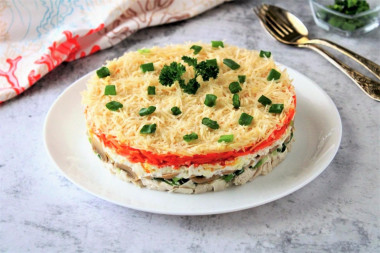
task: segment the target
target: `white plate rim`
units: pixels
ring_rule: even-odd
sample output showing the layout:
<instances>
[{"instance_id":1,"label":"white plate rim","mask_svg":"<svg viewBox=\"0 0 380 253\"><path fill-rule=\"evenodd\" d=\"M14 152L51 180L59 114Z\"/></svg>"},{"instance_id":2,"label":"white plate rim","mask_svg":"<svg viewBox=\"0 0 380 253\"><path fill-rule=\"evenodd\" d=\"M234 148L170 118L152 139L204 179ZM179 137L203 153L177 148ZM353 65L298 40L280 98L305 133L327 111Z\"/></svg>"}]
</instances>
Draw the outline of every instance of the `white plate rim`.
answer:
<instances>
[{"instance_id":1,"label":"white plate rim","mask_svg":"<svg viewBox=\"0 0 380 253\"><path fill-rule=\"evenodd\" d=\"M74 87L78 85L85 80L87 80L95 71L91 71L75 81L60 94L54 102L47 113L46 116L43 128L43 135L45 150L58 171L68 180L81 189L97 197L117 205L122 206L136 210L153 213L171 215L185 215L190 216L219 214L239 211L259 206L276 200L284 197L300 189L318 177L329 165L334 158L339 148L342 136L342 125L339 113L333 101L325 91L313 81L304 75L293 69L282 64L279 66L286 68L291 78L295 73L297 78L301 77L307 81L308 85L313 85L316 90L327 100L331 109L330 113L335 119L338 124L336 127L334 136L335 140L335 145L329 154L322 162L318 164L316 172L315 172L302 182L291 188L256 204L248 203L236 207L232 206L223 208L216 209L200 210L196 211L160 210L122 203L111 198L100 195L85 187L81 183L74 180L67 174L57 161L55 156L48 144L48 139L47 130L49 126L49 120L51 117L58 102ZM174 194L177 195L181 195L185 198L189 196L185 194ZM160 192L162 195L174 193ZM255 183L253 181L249 183Z\"/></svg>"}]
</instances>

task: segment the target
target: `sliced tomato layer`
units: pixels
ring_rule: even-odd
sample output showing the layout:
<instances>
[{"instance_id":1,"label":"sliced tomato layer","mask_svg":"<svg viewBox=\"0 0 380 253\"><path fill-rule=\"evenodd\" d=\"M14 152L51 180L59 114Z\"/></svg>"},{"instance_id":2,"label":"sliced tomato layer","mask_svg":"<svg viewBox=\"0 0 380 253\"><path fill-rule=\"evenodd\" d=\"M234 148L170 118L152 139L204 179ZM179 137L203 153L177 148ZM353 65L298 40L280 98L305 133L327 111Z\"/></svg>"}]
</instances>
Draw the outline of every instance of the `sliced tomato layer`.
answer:
<instances>
[{"instance_id":1,"label":"sliced tomato layer","mask_svg":"<svg viewBox=\"0 0 380 253\"><path fill-rule=\"evenodd\" d=\"M294 106L289 111L285 120L280 128L274 130L270 136L265 140L261 142L253 144L242 149L218 153L212 153L188 156L184 156L173 154L156 154L152 152L144 150L136 149L120 143L112 136L107 136L104 134L95 134L103 142L105 146L110 148L120 155L125 156L131 163L147 163L158 167L173 166L177 168L184 166L207 164L214 164L219 163L223 165L228 161L234 160L237 157L254 153L273 144L276 141L281 138L286 131L293 118L295 113L296 98L294 95Z\"/></svg>"}]
</instances>

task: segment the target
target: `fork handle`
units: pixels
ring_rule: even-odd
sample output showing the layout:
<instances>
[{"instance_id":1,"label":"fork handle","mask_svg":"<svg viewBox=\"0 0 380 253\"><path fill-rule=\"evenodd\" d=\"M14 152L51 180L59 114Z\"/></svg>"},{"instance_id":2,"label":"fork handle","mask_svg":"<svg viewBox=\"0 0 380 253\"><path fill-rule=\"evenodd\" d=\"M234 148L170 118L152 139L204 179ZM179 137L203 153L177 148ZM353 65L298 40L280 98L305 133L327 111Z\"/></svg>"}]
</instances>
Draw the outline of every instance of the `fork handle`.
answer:
<instances>
[{"instance_id":1,"label":"fork handle","mask_svg":"<svg viewBox=\"0 0 380 253\"><path fill-rule=\"evenodd\" d=\"M356 71L336 58L328 52L323 49L317 45L313 44L304 44L303 46L311 49L319 53L335 66L343 72L358 85L358 87L370 97L375 100L380 102L380 83L373 80Z\"/></svg>"},{"instance_id":2,"label":"fork handle","mask_svg":"<svg viewBox=\"0 0 380 253\"><path fill-rule=\"evenodd\" d=\"M329 47L339 51L340 52L349 57L357 62L362 65L372 73L379 79L380 79L380 65L379 65L372 61L354 52L335 43L328 40L322 39L312 39L305 43L314 44L327 46Z\"/></svg>"}]
</instances>

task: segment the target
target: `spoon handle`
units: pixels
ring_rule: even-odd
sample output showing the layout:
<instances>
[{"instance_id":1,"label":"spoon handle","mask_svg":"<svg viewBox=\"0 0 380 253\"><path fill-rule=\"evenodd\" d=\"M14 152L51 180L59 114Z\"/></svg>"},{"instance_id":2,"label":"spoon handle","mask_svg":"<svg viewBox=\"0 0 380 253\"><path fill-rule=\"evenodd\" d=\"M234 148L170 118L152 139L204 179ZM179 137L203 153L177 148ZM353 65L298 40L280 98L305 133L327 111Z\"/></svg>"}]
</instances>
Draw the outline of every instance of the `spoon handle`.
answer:
<instances>
[{"instance_id":1,"label":"spoon handle","mask_svg":"<svg viewBox=\"0 0 380 253\"><path fill-rule=\"evenodd\" d=\"M312 49L317 52L326 58L330 62L338 68L354 81L358 85L360 89L373 99L380 102L380 83L373 80L356 71L336 58L328 52L323 49L317 45L313 44L306 44L302 46Z\"/></svg>"},{"instance_id":2,"label":"spoon handle","mask_svg":"<svg viewBox=\"0 0 380 253\"><path fill-rule=\"evenodd\" d=\"M308 43L327 46L331 48L335 49L354 60L365 67L379 79L380 79L380 65L379 65L372 61L354 52L335 43L328 40L322 39L312 39L307 42Z\"/></svg>"}]
</instances>

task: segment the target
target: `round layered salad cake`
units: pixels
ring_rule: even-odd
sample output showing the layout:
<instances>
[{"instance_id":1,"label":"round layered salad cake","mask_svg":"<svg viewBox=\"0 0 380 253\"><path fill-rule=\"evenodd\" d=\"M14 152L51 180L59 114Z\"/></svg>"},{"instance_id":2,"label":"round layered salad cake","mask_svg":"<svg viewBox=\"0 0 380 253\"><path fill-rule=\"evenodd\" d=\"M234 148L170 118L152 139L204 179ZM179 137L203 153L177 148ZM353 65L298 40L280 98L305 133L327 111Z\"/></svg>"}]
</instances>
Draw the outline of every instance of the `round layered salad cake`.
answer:
<instances>
[{"instance_id":1,"label":"round layered salad cake","mask_svg":"<svg viewBox=\"0 0 380 253\"><path fill-rule=\"evenodd\" d=\"M212 41L212 43L191 43L146 49L126 53L122 57L108 62L89 79L86 90L82 94L82 98L89 139L94 151L109 169L113 173L122 179L142 187L158 190L182 193L199 193L222 190L233 185L241 185L269 172L287 156L293 138L296 98L295 91L286 71L281 69L275 64L269 51L253 51L225 44L221 41Z\"/></svg>"}]
</instances>

